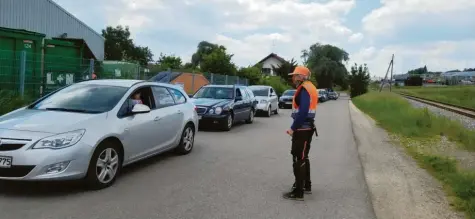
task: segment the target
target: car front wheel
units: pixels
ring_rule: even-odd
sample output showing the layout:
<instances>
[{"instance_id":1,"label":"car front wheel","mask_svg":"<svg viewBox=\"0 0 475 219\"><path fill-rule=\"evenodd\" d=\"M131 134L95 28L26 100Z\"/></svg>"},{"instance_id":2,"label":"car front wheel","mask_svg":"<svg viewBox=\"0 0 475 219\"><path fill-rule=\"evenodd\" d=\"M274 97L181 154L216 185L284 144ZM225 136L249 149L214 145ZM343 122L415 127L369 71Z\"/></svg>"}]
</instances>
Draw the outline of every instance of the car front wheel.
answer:
<instances>
[{"instance_id":1,"label":"car front wheel","mask_svg":"<svg viewBox=\"0 0 475 219\"><path fill-rule=\"evenodd\" d=\"M103 143L97 147L93 154L92 158L90 162L86 178L86 182L89 187L94 190L102 189L111 186L115 181L120 172L122 165L122 159L119 148L117 146L107 142L108 143Z\"/></svg>"},{"instance_id":2,"label":"car front wheel","mask_svg":"<svg viewBox=\"0 0 475 219\"><path fill-rule=\"evenodd\" d=\"M177 152L180 154L184 155L189 153L193 150L195 132L192 125L187 125L184 130L182 134L180 142L177 148Z\"/></svg>"},{"instance_id":3,"label":"car front wheel","mask_svg":"<svg viewBox=\"0 0 475 219\"><path fill-rule=\"evenodd\" d=\"M228 114L224 122L223 123L223 129L226 131L230 131L233 125L234 121L233 114L229 113L231 114Z\"/></svg>"},{"instance_id":4,"label":"car front wheel","mask_svg":"<svg viewBox=\"0 0 475 219\"><path fill-rule=\"evenodd\" d=\"M251 109L249 115L248 119L245 121L245 122L249 124L252 123L253 123L254 118L255 114L255 110L253 109Z\"/></svg>"}]
</instances>

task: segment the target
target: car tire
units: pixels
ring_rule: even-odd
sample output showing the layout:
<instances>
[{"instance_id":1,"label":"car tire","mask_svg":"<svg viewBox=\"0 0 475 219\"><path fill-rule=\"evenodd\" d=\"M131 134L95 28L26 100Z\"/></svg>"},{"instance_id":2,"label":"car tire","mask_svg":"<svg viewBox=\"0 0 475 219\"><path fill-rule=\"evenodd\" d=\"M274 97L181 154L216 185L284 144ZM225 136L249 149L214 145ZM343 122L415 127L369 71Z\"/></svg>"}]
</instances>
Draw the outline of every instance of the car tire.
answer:
<instances>
[{"instance_id":1,"label":"car tire","mask_svg":"<svg viewBox=\"0 0 475 219\"><path fill-rule=\"evenodd\" d=\"M231 112L226 118L226 120L223 124L223 130L225 131L229 131L231 130L234 123L234 116Z\"/></svg>"},{"instance_id":2,"label":"car tire","mask_svg":"<svg viewBox=\"0 0 475 219\"><path fill-rule=\"evenodd\" d=\"M252 107L251 110L248 118L245 122L248 124L254 123L253 122L255 115L255 111Z\"/></svg>"},{"instance_id":3,"label":"car tire","mask_svg":"<svg viewBox=\"0 0 475 219\"><path fill-rule=\"evenodd\" d=\"M111 142L103 142L96 148L92 156L85 179L87 185L89 189L94 190L98 190L106 188L112 185L116 180L121 171L122 167L122 152L119 146L115 145ZM100 164L104 166L100 168Z\"/></svg>"},{"instance_id":4,"label":"car tire","mask_svg":"<svg viewBox=\"0 0 475 219\"><path fill-rule=\"evenodd\" d=\"M271 106L269 106L266 113L266 117L271 117L272 111L271 110Z\"/></svg>"},{"instance_id":5,"label":"car tire","mask_svg":"<svg viewBox=\"0 0 475 219\"><path fill-rule=\"evenodd\" d=\"M181 137L180 142L176 149L176 152L181 155L185 155L190 153L192 151L194 144L195 131L193 125L189 124L187 125L186 125L182 133Z\"/></svg>"},{"instance_id":6,"label":"car tire","mask_svg":"<svg viewBox=\"0 0 475 219\"><path fill-rule=\"evenodd\" d=\"M275 115L279 114L279 108L281 107L277 107L275 111L274 110L274 114L277 114Z\"/></svg>"}]
</instances>

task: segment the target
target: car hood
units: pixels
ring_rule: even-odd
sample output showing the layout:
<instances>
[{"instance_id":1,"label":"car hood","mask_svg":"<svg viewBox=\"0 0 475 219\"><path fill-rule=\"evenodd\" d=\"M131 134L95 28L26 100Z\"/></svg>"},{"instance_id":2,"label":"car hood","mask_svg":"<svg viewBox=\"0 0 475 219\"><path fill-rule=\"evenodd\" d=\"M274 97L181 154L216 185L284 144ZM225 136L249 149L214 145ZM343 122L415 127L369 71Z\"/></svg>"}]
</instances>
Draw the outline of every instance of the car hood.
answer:
<instances>
[{"instance_id":1,"label":"car hood","mask_svg":"<svg viewBox=\"0 0 475 219\"><path fill-rule=\"evenodd\" d=\"M261 96L255 96L255 99L258 101L265 100L269 100L270 98L269 97Z\"/></svg>"},{"instance_id":2,"label":"car hood","mask_svg":"<svg viewBox=\"0 0 475 219\"><path fill-rule=\"evenodd\" d=\"M36 132L59 133L85 128L92 125L91 122L98 122L97 119L101 117L106 118L107 113L97 114L88 114L67 112L26 109L20 109L0 117L0 129L5 129Z\"/></svg>"},{"instance_id":3,"label":"car hood","mask_svg":"<svg viewBox=\"0 0 475 219\"><path fill-rule=\"evenodd\" d=\"M220 99L202 98L197 98L199 99L192 98L192 101L195 105L200 106L205 106L209 107L214 106L221 106L232 102L232 100L226 99Z\"/></svg>"}]
</instances>

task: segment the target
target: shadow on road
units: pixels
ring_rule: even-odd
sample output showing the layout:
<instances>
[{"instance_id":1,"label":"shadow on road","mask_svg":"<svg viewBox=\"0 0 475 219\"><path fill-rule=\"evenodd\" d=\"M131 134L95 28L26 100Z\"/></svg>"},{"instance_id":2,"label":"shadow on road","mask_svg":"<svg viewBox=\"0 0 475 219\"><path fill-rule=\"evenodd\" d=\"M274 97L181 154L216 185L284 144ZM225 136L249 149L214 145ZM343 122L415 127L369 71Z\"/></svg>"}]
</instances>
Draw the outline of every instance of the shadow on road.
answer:
<instances>
[{"instance_id":1,"label":"shadow on road","mask_svg":"<svg viewBox=\"0 0 475 219\"><path fill-rule=\"evenodd\" d=\"M23 197L56 197L76 195L87 192L93 192L84 185L81 180L69 181L32 182L22 181L10 181L0 180L0 196ZM132 164L124 167L118 180L119 183L122 178L133 177L134 173L141 171L147 171L143 169L152 167L152 166L177 156L173 151L170 151ZM192 152L199 152L202 148L196 145L195 146ZM110 187L105 189L111 189Z\"/></svg>"}]
</instances>

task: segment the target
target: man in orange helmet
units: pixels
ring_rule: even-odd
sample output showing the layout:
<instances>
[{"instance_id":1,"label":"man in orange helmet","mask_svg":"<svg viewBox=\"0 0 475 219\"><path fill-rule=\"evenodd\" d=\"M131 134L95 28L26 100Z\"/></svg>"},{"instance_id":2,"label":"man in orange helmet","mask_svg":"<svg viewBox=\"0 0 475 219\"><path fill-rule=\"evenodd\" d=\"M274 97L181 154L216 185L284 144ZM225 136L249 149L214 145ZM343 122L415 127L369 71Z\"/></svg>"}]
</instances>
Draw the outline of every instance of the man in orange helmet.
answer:
<instances>
[{"instance_id":1,"label":"man in orange helmet","mask_svg":"<svg viewBox=\"0 0 475 219\"><path fill-rule=\"evenodd\" d=\"M315 115L318 102L318 89L309 81L311 74L310 70L306 67L302 66L297 66L293 72L288 75L292 75L292 82L296 85L297 89L294 95L292 107L292 117L294 120L292 126L287 132L292 138L292 147L291 152L293 159L293 170L295 178L295 181L291 191L284 194L283 197L287 199L298 200L303 201L304 193L311 194L310 165L308 155L313 134L316 130L314 123Z\"/></svg>"}]
</instances>

